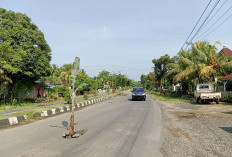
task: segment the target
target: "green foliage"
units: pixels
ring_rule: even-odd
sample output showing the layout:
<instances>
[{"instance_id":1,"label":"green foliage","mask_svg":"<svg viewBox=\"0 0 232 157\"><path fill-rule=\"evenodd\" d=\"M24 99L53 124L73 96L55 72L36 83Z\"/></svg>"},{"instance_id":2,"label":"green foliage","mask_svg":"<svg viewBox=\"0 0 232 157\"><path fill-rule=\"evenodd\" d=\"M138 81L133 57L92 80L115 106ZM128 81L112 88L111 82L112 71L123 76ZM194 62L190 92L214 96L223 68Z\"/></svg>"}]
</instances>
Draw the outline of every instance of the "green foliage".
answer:
<instances>
[{"instance_id":1,"label":"green foliage","mask_svg":"<svg viewBox=\"0 0 232 157\"><path fill-rule=\"evenodd\" d=\"M167 64L175 62L174 61L174 59L173 58L169 58L171 57L167 54L164 55L157 59L153 59L152 62L154 65L154 69L155 77L156 77L158 81L162 81L161 80L165 75L168 70L168 68L166 66Z\"/></svg>"},{"instance_id":2,"label":"green foliage","mask_svg":"<svg viewBox=\"0 0 232 157\"><path fill-rule=\"evenodd\" d=\"M50 48L46 42L43 34L38 28L35 24L31 23L31 19L27 15L20 13L16 13L12 11L7 11L4 9L0 9L0 39L2 43L0 46L1 67L5 74L14 81L18 79L24 78L28 78L37 79L42 76L46 76L50 73L51 67L49 63L51 59L51 52Z\"/></svg>"},{"instance_id":3,"label":"green foliage","mask_svg":"<svg viewBox=\"0 0 232 157\"><path fill-rule=\"evenodd\" d=\"M11 106L12 104L13 106L16 105L17 101L16 99L13 99Z\"/></svg>"},{"instance_id":4,"label":"green foliage","mask_svg":"<svg viewBox=\"0 0 232 157\"><path fill-rule=\"evenodd\" d=\"M89 92L95 96L99 95L98 94L98 91L96 90L92 90Z\"/></svg>"},{"instance_id":5,"label":"green foliage","mask_svg":"<svg viewBox=\"0 0 232 157\"><path fill-rule=\"evenodd\" d=\"M217 53L216 45L218 42L213 45L206 41L199 41L201 42L191 43L191 48L188 50L182 50L179 52L177 57L171 58L167 55L162 56L159 58L152 61L154 64L154 71L155 77L160 85L161 89L164 85L170 87L172 84L179 83L182 85L182 90L192 90L192 87L198 83L203 83L207 82L210 83L215 82L215 78L218 78L218 76L224 76L232 72L232 63L231 58L226 58L224 53ZM148 89L152 89L149 87L154 85L147 83L150 81L148 75L141 75L141 84Z\"/></svg>"},{"instance_id":6,"label":"green foliage","mask_svg":"<svg viewBox=\"0 0 232 157\"><path fill-rule=\"evenodd\" d=\"M225 101L232 102L232 95L225 95L224 100Z\"/></svg>"},{"instance_id":7,"label":"green foliage","mask_svg":"<svg viewBox=\"0 0 232 157\"><path fill-rule=\"evenodd\" d=\"M154 88L158 88L159 86L159 81L156 79L155 74L154 72L150 72L149 74L145 75L141 75L140 80L141 78L141 83L144 88L148 90L153 90Z\"/></svg>"},{"instance_id":8,"label":"green foliage","mask_svg":"<svg viewBox=\"0 0 232 157\"><path fill-rule=\"evenodd\" d=\"M29 80L22 79L20 80L15 81L15 82L12 86L11 84L13 92L15 97L18 97L16 98L23 96L29 97L31 95L27 95L28 92L32 92L34 87L34 85L33 81Z\"/></svg>"},{"instance_id":9,"label":"green foliage","mask_svg":"<svg viewBox=\"0 0 232 157\"><path fill-rule=\"evenodd\" d=\"M210 82L214 82L215 78L221 75L224 75L229 72L232 72L231 70L232 63L225 57L223 53L217 53L216 50L217 50L215 44L213 45L209 44L209 42L203 41L200 42L192 43L192 48L187 51L182 50L179 54L180 57L176 64L179 65L178 70L174 70L176 71L175 77L174 75L173 80L175 82L183 80L189 81L194 80L196 80L196 83ZM172 70L174 69L178 69L176 68L172 68ZM228 71L225 69L231 69Z\"/></svg>"},{"instance_id":10,"label":"green foliage","mask_svg":"<svg viewBox=\"0 0 232 157\"><path fill-rule=\"evenodd\" d=\"M103 85L107 85L107 83L109 83L111 79L110 78L110 72L104 70L102 71L101 71L97 77L97 79L101 81L100 87L102 88L105 86Z\"/></svg>"},{"instance_id":11,"label":"green foliage","mask_svg":"<svg viewBox=\"0 0 232 157\"><path fill-rule=\"evenodd\" d=\"M41 98L35 98L35 102L37 103L41 103L43 99Z\"/></svg>"},{"instance_id":12,"label":"green foliage","mask_svg":"<svg viewBox=\"0 0 232 157\"><path fill-rule=\"evenodd\" d=\"M71 96L69 87L66 87L64 93L64 100L68 102L69 103L71 103Z\"/></svg>"},{"instance_id":13,"label":"green foliage","mask_svg":"<svg viewBox=\"0 0 232 157\"><path fill-rule=\"evenodd\" d=\"M88 100L89 96L88 93L84 93L83 98L85 99L83 100Z\"/></svg>"}]
</instances>

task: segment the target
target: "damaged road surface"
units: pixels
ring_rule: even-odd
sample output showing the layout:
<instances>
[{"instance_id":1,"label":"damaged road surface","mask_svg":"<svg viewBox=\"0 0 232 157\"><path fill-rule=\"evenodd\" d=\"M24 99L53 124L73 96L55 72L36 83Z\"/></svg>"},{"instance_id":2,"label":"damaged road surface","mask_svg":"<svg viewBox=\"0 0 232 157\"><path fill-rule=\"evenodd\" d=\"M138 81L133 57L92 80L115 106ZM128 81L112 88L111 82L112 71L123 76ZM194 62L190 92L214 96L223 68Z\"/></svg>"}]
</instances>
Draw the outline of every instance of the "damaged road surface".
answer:
<instances>
[{"instance_id":1,"label":"damaged road surface","mask_svg":"<svg viewBox=\"0 0 232 157\"><path fill-rule=\"evenodd\" d=\"M148 96L146 101L131 101L129 95L127 96L119 96L110 100L91 106L75 112L75 131L85 130L84 134L77 138L63 138L62 135L65 131L69 129L69 120L71 112L49 118L25 125L0 130L0 142L1 140L0 152L1 156L6 157L52 157L56 156L61 157L123 157L158 157L163 155L160 152L161 143L160 142L160 137L162 126L162 118L160 109Z\"/></svg>"}]
</instances>

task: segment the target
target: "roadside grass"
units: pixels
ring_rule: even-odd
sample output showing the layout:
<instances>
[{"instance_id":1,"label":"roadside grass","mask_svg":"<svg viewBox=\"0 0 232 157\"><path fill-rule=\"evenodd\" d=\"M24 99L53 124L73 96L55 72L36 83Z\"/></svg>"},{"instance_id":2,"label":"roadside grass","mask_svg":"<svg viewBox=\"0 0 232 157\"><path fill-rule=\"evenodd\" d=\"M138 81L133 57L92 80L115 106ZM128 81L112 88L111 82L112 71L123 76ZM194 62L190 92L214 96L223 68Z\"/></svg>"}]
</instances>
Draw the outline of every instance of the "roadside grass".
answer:
<instances>
[{"instance_id":1,"label":"roadside grass","mask_svg":"<svg viewBox=\"0 0 232 157\"><path fill-rule=\"evenodd\" d=\"M34 106L45 105L49 103L54 103L63 101L63 99L57 99L59 100L48 102L43 102L39 103L33 102L35 103L30 102L26 102L20 103L14 104L16 105L6 104L0 105L0 111L4 111L9 110L18 109L30 107Z\"/></svg>"},{"instance_id":2,"label":"roadside grass","mask_svg":"<svg viewBox=\"0 0 232 157\"><path fill-rule=\"evenodd\" d=\"M149 92L147 93L151 95L153 99L160 101L175 102L189 102L192 101L184 98L178 97L167 95L160 95L160 93L152 91L148 91Z\"/></svg>"},{"instance_id":3,"label":"roadside grass","mask_svg":"<svg viewBox=\"0 0 232 157\"><path fill-rule=\"evenodd\" d=\"M1 115L0 116L0 120L3 119L9 118L9 116Z\"/></svg>"},{"instance_id":4,"label":"roadside grass","mask_svg":"<svg viewBox=\"0 0 232 157\"><path fill-rule=\"evenodd\" d=\"M0 111L12 110L17 109L21 109L29 107L38 106L46 106L46 104L48 104L64 101L64 99L62 98L59 99L54 101L48 102L40 102L42 103L34 102L28 102L16 103L15 105L7 104L3 104L1 105L0 103ZM77 96L76 98L77 100L83 96ZM92 98L87 99L90 100L92 100ZM95 98L97 98L96 96ZM52 106L54 106L53 104Z\"/></svg>"},{"instance_id":5,"label":"roadside grass","mask_svg":"<svg viewBox=\"0 0 232 157\"><path fill-rule=\"evenodd\" d=\"M153 99L156 100L160 101L173 102L186 102L195 103L195 98L189 98L187 99L186 97L180 98L182 97L178 97L167 95L160 95L160 93L151 91L148 91L148 95L149 93ZM220 101L219 105L232 105L232 102L228 102ZM211 102L211 104L213 104L216 102Z\"/></svg>"}]
</instances>

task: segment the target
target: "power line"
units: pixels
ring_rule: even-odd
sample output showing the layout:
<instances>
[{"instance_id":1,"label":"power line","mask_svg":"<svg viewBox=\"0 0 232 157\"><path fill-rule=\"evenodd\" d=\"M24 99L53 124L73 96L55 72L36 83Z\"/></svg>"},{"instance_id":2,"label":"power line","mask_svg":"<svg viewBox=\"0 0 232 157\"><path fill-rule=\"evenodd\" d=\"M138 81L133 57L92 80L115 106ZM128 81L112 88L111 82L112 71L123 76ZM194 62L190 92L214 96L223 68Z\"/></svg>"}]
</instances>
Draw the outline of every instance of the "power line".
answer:
<instances>
[{"instance_id":1,"label":"power line","mask_svg":"<svg viewBox=\"0 0 232 157\"><path fill-rule=\"evenodd\" d=\"M232 17L232 13L230 16L221 23L214 29L205 36L204 37L204 38L215 31L217 29L223 24L230 18Z\"/></svg>"},{"instance_id":2,"label":"power line","mask_svg":"<svg viewBox=\"0 0 232 157\"><path fill-rule=\"evenodd\" d=\"M220 1L221 0L217 0L217 1L214 6L211 10L210 12L201 25L193 37L191 38L190 42L194 41L193 40L200 31L203 26L208 19L210 15L211 15L213 11L216 7ZM189 46L187 45L185 49Z\"/></svg>"},{"instance_id":3,"label":"power line","mask_svg":"<svg viewBox=\"0 0 232 157\"><path fill-rule=\"evenodd\" d=\"M208 8L210 4L212 1L213 0L210 0L203 12L198 20L196 24L187 38L183 44L181 48L181 50L182 50L184 46L190 37L197 26L204 14Z\"/></svg>"},{"instance_id":4,"label":"power line","mask_svg":"<svg viewBox=\"0 0 232 157\"><path fill-rule=\"evenodd\" d=\"M200 38L201 37L209 31L210 31L211 28L215 25L227 14L230 9L232 9L232 4L218 19L204 32L197 38Z\"/></svg>"},{"instance_id":5,"label":"power line","mask_svg":"<svg viewBox=\"0 0 232 157\"><path fill-rule=\"evenodd\" d=\"M206 23L203 27L202 30L206 27L215 16L221 9L225 4L228 0L225 0L224 2L220 7L214 14Z\"/></svg>"}]
</instances>

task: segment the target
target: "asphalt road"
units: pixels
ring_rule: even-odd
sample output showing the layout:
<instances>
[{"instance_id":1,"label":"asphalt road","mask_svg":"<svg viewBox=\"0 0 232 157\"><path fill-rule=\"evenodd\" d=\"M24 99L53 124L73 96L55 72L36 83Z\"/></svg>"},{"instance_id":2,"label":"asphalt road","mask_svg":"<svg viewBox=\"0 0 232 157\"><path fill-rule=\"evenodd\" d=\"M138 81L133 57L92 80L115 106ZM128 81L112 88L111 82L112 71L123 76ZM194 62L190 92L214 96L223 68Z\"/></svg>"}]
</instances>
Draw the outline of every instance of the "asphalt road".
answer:
<instances>
[{"instance_id":1,"label":"asphalt road","mask_svg":"<svg viewBox=\"0 0 232 157\"><path fill-rule=\"evenodd\" d=\"M8 129L0 130L0 139L1 143L0 148L0 156L3 157L60 157L135 157L158 157L163 155L160 152L160 137L162 126L162 118L160 109L148 96L146 101L131 101L129 96L120 96L110 100L91 106L75 112L75 130L87 129L86 133L78 138L63 139L61 136L65 132L71 113L68 113L38 121L33 123Z\"/></svg>"}]
</instances>

